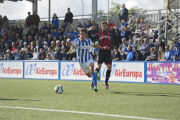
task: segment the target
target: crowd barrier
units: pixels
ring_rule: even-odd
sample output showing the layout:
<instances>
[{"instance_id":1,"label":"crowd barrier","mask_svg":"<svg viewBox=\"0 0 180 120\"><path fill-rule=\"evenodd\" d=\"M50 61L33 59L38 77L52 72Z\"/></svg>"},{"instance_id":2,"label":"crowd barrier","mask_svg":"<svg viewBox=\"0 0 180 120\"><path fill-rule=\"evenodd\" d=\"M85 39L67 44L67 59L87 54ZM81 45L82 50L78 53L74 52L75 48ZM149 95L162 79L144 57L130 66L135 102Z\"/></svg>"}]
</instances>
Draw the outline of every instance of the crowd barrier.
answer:
<instances>
[{"instance_id":1,"label":"crowd barrier","mask_svg":"<svg viewBox=\"0 0 180 120\"><path fill-rule=\"evenodd\" d=\"M85 73L84 73L80 67L79 63L75 61L0 61L0 78L15 79L32 79L53 80L65 80L86 81L91 81L91 78L88 78ZM120 82L141 83L145 83L166 84L180 84L180 63L178 62L160 62L154 61L150 62L136 61L132 62L126 61L121 61L117 62L112 62L112 67L111 76L109 81L114 82ZM107 69L106 65L103 64L99 74L101 82L105 80L106 71ZM97 64L95 61L95 68Z\"/></svg>"}]
</instances>

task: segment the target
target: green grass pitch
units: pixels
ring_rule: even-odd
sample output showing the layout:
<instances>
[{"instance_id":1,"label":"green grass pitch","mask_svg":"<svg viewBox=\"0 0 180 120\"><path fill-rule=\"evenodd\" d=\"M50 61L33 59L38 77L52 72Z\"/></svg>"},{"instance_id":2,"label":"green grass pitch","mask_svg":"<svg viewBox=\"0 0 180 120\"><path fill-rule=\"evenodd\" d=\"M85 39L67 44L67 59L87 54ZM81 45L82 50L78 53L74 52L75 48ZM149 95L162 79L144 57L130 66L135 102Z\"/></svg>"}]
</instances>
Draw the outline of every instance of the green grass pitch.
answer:
<instances>
[{"instance_id":1,"label":"green grass pitch","mask_svg":"<svg viewBox=\"0 0 180 120\"><path fill-rule=\"evenodd\" d=\"M90 81L65 81L43 80L34 80L12 79L0 79L0 106L19 107L31 108L50 109L56 110L79 111L95 113L113 114L118 115L129 116L133 116L146 118L167 119L171 119L173 120L180 119L180 85L171 85L149 84L127 83L118 83L110 82L109 84L110 88L109 92L105 89L102 82L98 82L98 87L99 91L96 93L92 90L90 90ZM107 120L132 119L124 117L125 118L117 117L91 114L93 115L74 113L67 113L51 111L31 110L20 109L6 108L0 107L0 120L55 120L59 119L60 120ZM56 94L54 91L54 87L59 84L64 86L64 94Z\"/></svg>"}]
</instances>

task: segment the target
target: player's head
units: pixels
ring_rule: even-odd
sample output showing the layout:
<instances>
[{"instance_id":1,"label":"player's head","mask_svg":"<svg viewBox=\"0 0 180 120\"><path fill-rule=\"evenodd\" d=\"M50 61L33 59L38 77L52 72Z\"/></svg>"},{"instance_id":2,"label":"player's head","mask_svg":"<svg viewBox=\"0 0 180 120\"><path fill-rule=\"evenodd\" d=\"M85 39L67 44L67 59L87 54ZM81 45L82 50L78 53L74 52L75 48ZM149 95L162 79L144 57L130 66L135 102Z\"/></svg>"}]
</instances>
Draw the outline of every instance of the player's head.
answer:
<instances>
[{"instance_id":1,"label":"player's head","mask_svg":"<svg viewBox=\"0 0 180 120\"><path fill-rule=\"evenodd\" d=\"M80 31L80 38L81 40L85 40L86 38L86 36L87 32L85 28L82 28L78 31Z\"/></svg>"},{"instance_id":2,"label":"player's head","mask_svg":"<svg viewBox=\"0 0 180 120\"><path fill-rule=\"evenodd\" d=\"M107 29L107 25L108 25L106 21L102 22L101 25L102 31L106 31Z\"/></svg>"}]
</instances>

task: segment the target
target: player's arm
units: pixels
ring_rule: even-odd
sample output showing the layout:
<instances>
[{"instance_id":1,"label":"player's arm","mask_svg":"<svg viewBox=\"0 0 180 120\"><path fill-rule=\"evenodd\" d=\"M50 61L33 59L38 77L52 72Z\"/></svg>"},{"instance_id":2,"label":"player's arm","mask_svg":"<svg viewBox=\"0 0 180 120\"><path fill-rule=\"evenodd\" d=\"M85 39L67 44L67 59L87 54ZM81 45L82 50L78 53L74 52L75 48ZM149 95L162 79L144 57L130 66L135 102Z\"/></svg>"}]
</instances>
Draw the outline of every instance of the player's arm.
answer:
<instances>
[{"instance_id":1,"label":"player's arm","mask_svg":"<svg viewBox=\"0 0 180 120\"><path fill-rule=\"evenodd\" d=\"M94 44L93 46L92 44L92 47L100 49L104 49L105 50L109 48L107 46L103 47L99 46L98 44Z\"/></svg>"},{"instance_id":2,"label":"player's arm","mask_svg":"<svg viewBox=\"0 0 180 120\"><path fill-rule=\"evenodd\" d=\"M69 38L68 37L66 44L66 46L72 46L74 44L71 43Z\"/></svg>"}]
</instances>

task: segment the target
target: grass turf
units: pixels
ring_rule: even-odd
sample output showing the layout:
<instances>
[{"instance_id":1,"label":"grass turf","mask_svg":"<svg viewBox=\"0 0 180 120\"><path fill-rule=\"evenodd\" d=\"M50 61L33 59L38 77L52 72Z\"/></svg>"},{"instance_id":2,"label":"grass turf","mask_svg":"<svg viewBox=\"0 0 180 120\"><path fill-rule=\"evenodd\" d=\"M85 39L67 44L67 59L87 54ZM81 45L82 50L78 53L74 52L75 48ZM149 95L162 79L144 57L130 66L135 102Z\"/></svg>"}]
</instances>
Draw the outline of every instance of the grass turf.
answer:
<instances>
[{"instance_id":1,"label":"grass turf","mask_svg":"<svg viewBox=\"0 0 180 120\"><path fill-rule=\"evenodd\" d=\"M32 80L0 79L0 106L26 107L31 108L53 109L58 110L80 111L97 113L116 114L118 115L133 116L150 118L165 119L179 119L180 117L179 110L180 112L180 86L176 85L145 84L127 83L109 83L110 87L109 91L105 90L102 82L98 82L98 87L99 91L96 93L90 89L90 82L80 81L64 81L42 80ZM90 120L99 119L105 120L114 119L112 120L121 119L128 119L126 118L120 118L104 116L89 115L70 113L53 112L41 111L28 110L14 109L0 108L0 120L47 120L59 119L68 120L72 119L77 120ZM64 94L56 94L54 91L54 87L59 84L64 86Z\"/></svg>"}]
</instances>

